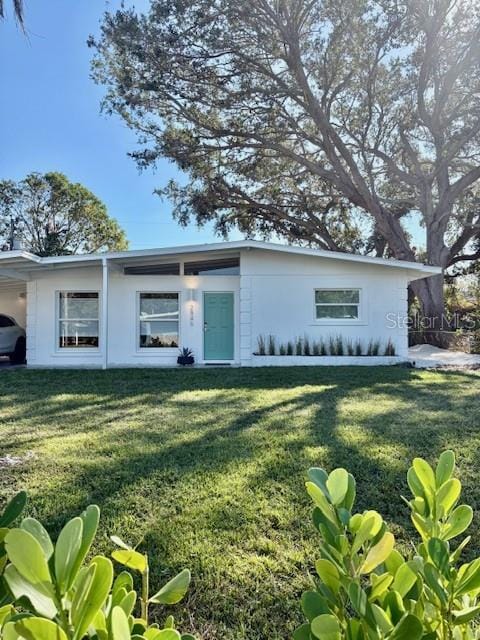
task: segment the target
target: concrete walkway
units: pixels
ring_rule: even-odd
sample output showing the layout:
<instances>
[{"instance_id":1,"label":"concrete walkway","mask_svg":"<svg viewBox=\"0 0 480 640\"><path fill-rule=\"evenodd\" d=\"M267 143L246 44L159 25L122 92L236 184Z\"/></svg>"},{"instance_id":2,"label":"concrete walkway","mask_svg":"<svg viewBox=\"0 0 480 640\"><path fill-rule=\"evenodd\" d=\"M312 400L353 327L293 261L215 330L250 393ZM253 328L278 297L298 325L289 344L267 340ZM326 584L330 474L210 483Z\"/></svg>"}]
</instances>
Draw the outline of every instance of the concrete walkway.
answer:
<instances>
[{"instance_id":1,"label":"concrete walkway","mask_svg":"<svg viewBox=\"0 0 480 640\"><path fill-rule=\"evenodd\" d=\"M409 360L416 368L455 367L480 367L480 355L476 354L469 354L462 352L442 349L434 346L423 344L425 345L415 345L409 349Z\"/></svg>"}]
</instances>

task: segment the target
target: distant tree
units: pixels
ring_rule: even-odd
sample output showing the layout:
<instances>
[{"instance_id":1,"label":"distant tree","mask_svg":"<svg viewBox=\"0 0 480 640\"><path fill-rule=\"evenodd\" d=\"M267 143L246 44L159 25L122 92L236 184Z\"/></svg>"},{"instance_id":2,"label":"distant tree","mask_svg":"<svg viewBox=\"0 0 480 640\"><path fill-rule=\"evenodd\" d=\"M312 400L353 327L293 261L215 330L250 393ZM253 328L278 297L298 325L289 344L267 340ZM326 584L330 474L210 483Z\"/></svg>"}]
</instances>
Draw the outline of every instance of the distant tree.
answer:
<instances>
[{"instance_id":1,"label":"distant tree","mask_svg":"<svg viewBox=\"0 0 480 640\"><path fill-rule=\"evenodd\" d=\"M480 231L480 209L468 206L472 189L480 178L480 2L471 0L152 0L148 15L139 15L131 8L105 14L100 40L89 42L96 50L92 73L98 82L108 86L105 108L122 116L130 127L138 132L141 148L132 154L141 167L154 165L160 156L171 158L189 177L187 184L170 184L166 191L173 199L176 219L185 224L192 215L200 224L213 219L221 233L235 226L250 234L273 234L330 249L355 250L359 245L359 229L374 229L367 249L402 260L419 259L403 223L410 214L419 214L427 232L426 260L444 268L470 258L470 244ZM413 282L426 316L440 317L444 310L443 277Z\"/></svg>"},{"instance_id":2,"label":"distant tree","mask_svg":"<svg viewBox=\"0 0 480 640\"><path fill-rule=\"evenodd\" d=\"M8 180L0 181L0 244L8 244L13 221L16 232L21 236L23 247L40 256L47 256L80 253L89 253L105 250L124 250L128 245L125 234L116 221L108 215L105 205L93 194L81 184L71 183L63 174L54 172L44 174L32 173L18 183Z\"/></svg>"},{"instance_id":3,"label":"distant tree","mask_svg":"<svg viewBox=\"0 0 480 640\"><path fill-rule=\"evenodd\" d=\"M24 5L23 0L12 0L15 18L23 30L24 27ZM5 19L4 0L0 0L0 18Z\"/></svg>"}]
</instances>

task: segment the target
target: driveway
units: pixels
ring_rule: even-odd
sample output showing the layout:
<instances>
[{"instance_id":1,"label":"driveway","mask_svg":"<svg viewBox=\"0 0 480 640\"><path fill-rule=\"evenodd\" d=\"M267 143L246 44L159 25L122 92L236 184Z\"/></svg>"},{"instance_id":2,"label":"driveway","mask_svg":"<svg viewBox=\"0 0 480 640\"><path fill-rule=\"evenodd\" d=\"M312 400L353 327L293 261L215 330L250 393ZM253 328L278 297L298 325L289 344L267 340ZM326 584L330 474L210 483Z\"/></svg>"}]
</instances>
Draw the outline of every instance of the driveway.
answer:
<instances>
[{"instance_id":1,"label":"driveway","mask_svg":"<svg viewBox=\"0 0 480 640\"><path fill-rule=\"evenodd\" d=\"M417 368L458 367L469 367L476 368L480 367L480 354L470 354L462 352L443 349L430 345L423 344L414 346L409 349L409 361Z\"/></svg>"},{"instance_id":2,"label":"driveway","mask_svg":"<svg viewBox=\"0 0 480 640\"><path fill-rule=\"evenodd\" d=\"M0 355L0 371L5 370L12 370L22 368L23 368L27 365L12 365L8 357L1 357Z\"/></svg>"}]
</instances>

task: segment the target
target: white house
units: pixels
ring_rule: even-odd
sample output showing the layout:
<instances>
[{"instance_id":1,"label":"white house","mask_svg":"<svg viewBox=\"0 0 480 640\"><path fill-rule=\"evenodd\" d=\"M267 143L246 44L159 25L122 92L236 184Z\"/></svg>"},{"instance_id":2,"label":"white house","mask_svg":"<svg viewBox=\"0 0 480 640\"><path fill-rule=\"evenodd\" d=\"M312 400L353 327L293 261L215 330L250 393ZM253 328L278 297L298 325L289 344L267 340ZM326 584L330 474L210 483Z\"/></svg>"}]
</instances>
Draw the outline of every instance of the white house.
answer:
<instances>
[{"instance_id":1,"label":"white house","mask_svg":"<svg viewBox=\"0 0 480 640\"><path fill-rule=\"evenodd\" d=\"M410 281L441 273L439 268L413 263L245 240L204 245L111 253L41 258L23 251L0 252L0 313L14 316L27 331L27 359L30 366L58 367L62 366L119 367L175 365L180 347L192 348L197 364L231 364L245 366L285 364L388 364L407 359L407 286ZM334 351L329 346L331 342L343 345ZM265 356L260 344L262 338L266 343ZM267 355L274 346L276 355Z\"/></svg>"}]
</instances>

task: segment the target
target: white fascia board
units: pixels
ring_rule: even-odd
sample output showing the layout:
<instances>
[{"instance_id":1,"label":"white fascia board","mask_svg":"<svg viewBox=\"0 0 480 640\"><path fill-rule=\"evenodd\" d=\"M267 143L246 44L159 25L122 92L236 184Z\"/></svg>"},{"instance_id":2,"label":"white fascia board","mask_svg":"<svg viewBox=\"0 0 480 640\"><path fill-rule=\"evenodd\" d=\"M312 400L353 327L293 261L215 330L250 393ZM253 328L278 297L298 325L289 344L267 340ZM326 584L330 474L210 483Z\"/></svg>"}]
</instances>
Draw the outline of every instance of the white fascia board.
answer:
<instances>
[{"instance_id":1,"label":"white fascia board","mask_svg":"<svg viewBox=\"0 0 480 640\"><path fill-rule=\"evenodd\" d=\"M86 254L40 258L26 252L5 252L11 257L23 257L45 266L64 265L79 263L96 263L101 264L103 259L112 260L125 260L143 258L175 256L176 255L239 250L249 250L253 249L279 252L352 262L394 268L398 268L412 271L412 279L423 278L442 273L442 268L419 263L379 258L368 256L301 247L250 240L242 240L240 241L225 242L197 245L189 245L172 247L93 254Z\"/></svg>"},{"instance_id":2,"label":"white fascia board","mask_svg":"<svg viewBox=\"0 0 480 640\"><path fill-rule=\"evenodd\" d=\"M30 275L26 272L18 271L17 269L5 268L0 266L0 276L3 277L14 280L18 280L26 282L30 280Z\"/></svg>"},{"instance_id":3,"label":"white fascia board","mask_svg":"<svg viewBox=\"0 0 480 640\"><path fill-rule=\"evenodd\" d=\"M0 261L9 261L13 260L15 261L19 261L18 259L36 263L41 263L43 259L36 255L26 251L22 250L15 250L13 251L8 251L0 252Z\"/></svg>"}]
</instances>

